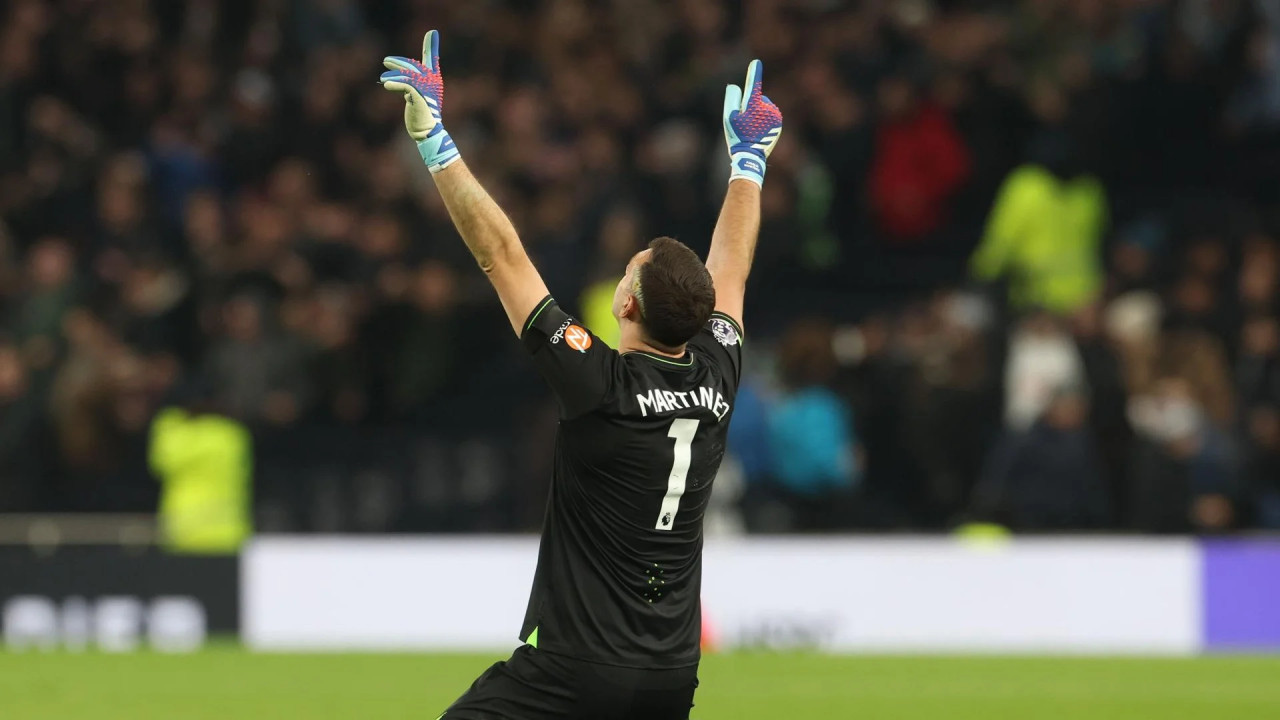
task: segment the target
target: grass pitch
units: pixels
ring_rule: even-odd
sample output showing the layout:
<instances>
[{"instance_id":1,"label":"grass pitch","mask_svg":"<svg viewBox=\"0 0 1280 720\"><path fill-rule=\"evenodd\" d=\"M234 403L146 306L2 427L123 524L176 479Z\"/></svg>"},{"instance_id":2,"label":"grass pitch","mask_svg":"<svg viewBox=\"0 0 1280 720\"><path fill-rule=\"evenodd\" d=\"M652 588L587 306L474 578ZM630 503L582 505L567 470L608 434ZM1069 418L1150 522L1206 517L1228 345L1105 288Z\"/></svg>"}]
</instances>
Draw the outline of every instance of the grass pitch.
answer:
<instances>
[{"instance_id":1,"label":"grass pitch","mask_svg":"<svg viewBox=\"0 0 1280 720\"><path fill-rule=\"evenodd\" d=\"M957 719L991 720L1232 719L1280 719L1280 658L1224 657L1193 659L838 657L784 654L711 655L704 660L694 720ZM147 653L124 655L0 652L0 718L7 720L308 720L434 718L496 657L471 655L257 655L232 647L217 647L194 655L172 656Z\"/></svg>"}]
</instances>

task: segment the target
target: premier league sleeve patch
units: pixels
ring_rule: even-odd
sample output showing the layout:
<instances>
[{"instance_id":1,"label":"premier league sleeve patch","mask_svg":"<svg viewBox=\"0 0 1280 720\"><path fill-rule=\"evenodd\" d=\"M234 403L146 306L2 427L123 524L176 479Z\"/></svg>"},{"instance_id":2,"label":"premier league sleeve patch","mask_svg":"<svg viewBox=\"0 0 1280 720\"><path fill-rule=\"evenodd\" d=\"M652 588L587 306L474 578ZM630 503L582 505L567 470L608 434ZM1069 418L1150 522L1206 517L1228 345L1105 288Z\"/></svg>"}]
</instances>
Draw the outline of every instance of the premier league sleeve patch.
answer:
<instances>
[{"instance_id":1,"label":"premier league sleeve patch","mask_svg":"<svg viewBox=\"0 0 1280 720\"><path fill-rule=\"evenodd\" d=\"M711 331L716 340L721 344L728 347L738 344L740 340L739 334L732 324L721 318L712 318L710 325Z\"/></svg>"}]
</instances>

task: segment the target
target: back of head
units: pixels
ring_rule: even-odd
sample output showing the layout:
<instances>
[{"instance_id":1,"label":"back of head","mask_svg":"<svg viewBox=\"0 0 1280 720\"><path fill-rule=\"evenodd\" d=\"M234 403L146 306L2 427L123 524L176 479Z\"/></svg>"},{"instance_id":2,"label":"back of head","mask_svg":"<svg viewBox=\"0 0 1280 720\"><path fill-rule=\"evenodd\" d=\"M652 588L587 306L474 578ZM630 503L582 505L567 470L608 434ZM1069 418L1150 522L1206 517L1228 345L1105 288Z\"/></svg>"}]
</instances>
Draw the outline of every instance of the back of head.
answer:
<instances>
[{"instance_id":1,"label":"back of head","mask_svg":"<svg viewBox=\"0 0 1280 720\"><path fill-rule=\"evenodd\" d=\"M650 340L666 348L677 348L690 340L708 321L715 305L715 292L711 276L698 255L680 241L667 237L660 237L649 243L650 257L638 270L638 286L637 299L640 305L643 327Z\"/></svg>"}]
</instances>

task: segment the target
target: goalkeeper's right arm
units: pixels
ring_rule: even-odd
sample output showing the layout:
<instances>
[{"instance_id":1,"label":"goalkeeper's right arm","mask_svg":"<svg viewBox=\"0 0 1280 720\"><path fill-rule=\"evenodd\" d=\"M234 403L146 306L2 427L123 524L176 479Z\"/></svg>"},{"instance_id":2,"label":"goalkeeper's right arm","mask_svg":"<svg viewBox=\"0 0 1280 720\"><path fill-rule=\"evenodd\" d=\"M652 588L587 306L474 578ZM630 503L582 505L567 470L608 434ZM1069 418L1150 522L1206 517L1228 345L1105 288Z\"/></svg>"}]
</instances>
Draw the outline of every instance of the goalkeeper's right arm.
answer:
<instances>
[{"instance_id":1,"label":"goalkeeper's right arm","mask_svg":"<svg viewBox=\"0 0 1280 720\"><path fill-rule=\"evenodd\" d=\"M749 66L744 87L727 86L723 114L726 142L731 161L730 183L714 233L706 264L716 288L716 309L741 323L745 288L754 255L760 225L761 195L767 160L782 132L782 115L778 109L762 92L762 63L755 59Z\"/></svg>"}]
</instances>

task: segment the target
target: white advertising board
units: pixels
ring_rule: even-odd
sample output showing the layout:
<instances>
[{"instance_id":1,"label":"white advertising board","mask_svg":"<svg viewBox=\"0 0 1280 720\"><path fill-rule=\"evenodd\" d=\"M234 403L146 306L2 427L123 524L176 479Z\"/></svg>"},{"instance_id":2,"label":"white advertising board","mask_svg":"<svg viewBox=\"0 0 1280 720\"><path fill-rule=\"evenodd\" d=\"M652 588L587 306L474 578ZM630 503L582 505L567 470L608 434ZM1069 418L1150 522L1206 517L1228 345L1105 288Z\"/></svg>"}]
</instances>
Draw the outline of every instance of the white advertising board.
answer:
<instances>
[{"instance_id":1,"label":"white advertising board","mask_svg":"<svg viewBox=\"0 0 1280 720\"><path fill-rule=\"evenodd\" d=\"M326 539L302 538L256 539L242 557L242 638L253 649L326 650L497 649L515 647L536 563L537 541L526 538L494 539Z\"/></svg>"},{"instance_id":2,"label":"white advertising board","mask_svg":"<svg viewBox=\"0 0 1280 720\"><path fill-rule=\"evenodd\" d=\"M863 652L1147 653L1188 654L1198 649L1200 614L1198 554L1191 541L1067 540L1022 540L1002 546L974 546L943 539L850 540L778 540L709 545L705 555L703 597L708 627L720 644L731 646L782 646L808 644L835 651Z\"/></svg>"},{"instance_id":3,"label":"white advertising board","mask_svg":"<svg viewBox=\"0 0 1280 720\"><path fill-rule=\"evenodd\" d=\"M997 546L971 546L949 539L754 539L709 541L705 556L703 594L709 632L720 647L813 647L835 652L949 652L1190 654L1198 649L1201 612L1199 555L1191 540L1030 539ZM243 637L256 649L358 649L503 650L515 646L536 561L537 542L534 538L380 539L266 537L255 540L243 556Z\"/></svg>"}]
</instances>

